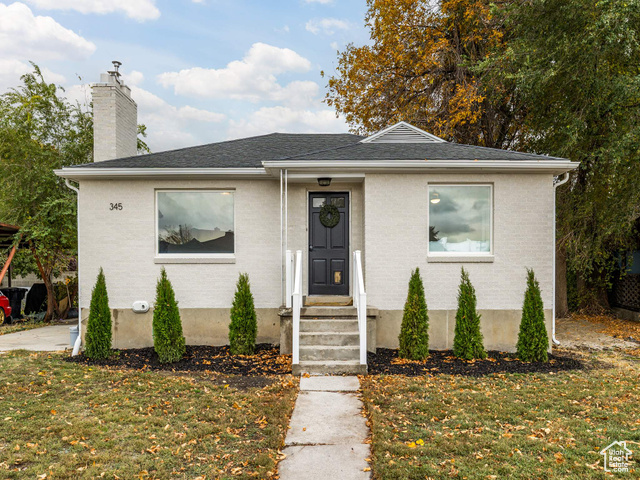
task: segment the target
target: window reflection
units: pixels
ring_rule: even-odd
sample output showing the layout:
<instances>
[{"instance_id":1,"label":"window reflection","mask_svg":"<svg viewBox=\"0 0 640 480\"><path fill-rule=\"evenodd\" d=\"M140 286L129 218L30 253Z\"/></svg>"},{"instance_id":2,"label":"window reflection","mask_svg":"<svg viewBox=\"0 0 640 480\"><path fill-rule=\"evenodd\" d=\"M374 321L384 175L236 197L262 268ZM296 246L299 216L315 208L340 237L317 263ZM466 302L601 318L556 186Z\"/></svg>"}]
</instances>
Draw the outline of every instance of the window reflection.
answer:
<instances>
[{"instance_id":1,"label":"window reflection","mask_svg":"<svg viewBox=\"0 0 640 480\"><path fill-rule=\"evenodd\" d=\"M232 192L207 191L166 191L157 193L157 224L158 254L234 254L234 196Z\"/></svg>"},{"instance_id":2,"label":"window reflection","mask_svg":"<svg viewBox=\"0 0 640 480\"><path fill-rule=\"evenodd\" d=\"M491 253L491 221L492 207L491 202L492 194L490 185L434 185L429 187L429 253L447 252L466 253Z\"/></svg>"}]
</instances>

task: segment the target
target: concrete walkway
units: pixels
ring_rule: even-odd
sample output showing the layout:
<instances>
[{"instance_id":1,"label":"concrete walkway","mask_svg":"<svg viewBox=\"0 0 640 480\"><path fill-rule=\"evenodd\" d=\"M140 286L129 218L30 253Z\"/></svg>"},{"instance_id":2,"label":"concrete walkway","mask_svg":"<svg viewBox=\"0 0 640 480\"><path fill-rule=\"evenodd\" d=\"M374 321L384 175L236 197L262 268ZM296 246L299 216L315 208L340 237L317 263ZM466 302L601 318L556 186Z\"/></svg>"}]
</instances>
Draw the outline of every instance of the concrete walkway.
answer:
<instances>
[{"instance_id":1,"label":"concrete walkway","mask_svg":"<svg viewBox=\"0 0 640 480\"><path fill-rule=\"evenodd\" d=\"M323 479L362 480L371 478L366 460L370 455L370 445L364 443L369 434L365 418L362 414L363 405L358 396L359 382L356 376L313 376L307 378L301 377L300 390L294 409L285 443L286 447L283 451L287 457L279 463L280 479L285 480L303 479L308 480Z\"/></svg>"},{"instance_id":2,"label":"concrete walkway","mask_svg":"<svg viewBox=\"0 0 640 480\"><path fill-rule=\"evenodd\" d=\"M64 350L70 347L70 325L53 325L4 335L0 335L0 352L21 349L39 351L55 351Z\"/></svg>"}]
</instances>

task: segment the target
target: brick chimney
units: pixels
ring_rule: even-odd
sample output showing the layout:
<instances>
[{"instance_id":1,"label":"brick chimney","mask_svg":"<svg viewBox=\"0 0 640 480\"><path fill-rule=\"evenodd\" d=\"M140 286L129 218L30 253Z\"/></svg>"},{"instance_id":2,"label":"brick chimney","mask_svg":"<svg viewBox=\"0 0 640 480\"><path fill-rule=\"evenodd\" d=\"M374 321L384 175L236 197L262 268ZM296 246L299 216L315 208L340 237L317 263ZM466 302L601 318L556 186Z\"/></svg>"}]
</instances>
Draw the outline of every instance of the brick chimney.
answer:
<instances>
[{"instance_id":1,"label":"brick chimney","mask_svg":"<svg viewBox=\"0 0 640 480\"><path fill-rule=\"evenodd\" d=\"M131 90L123 82L119 72L120 62L113 61L114 70L101 75L100 83L92 84L93 117L94 127L94 162L137 155L137 105L131 97Z\"/></svg>"}]
</instances>

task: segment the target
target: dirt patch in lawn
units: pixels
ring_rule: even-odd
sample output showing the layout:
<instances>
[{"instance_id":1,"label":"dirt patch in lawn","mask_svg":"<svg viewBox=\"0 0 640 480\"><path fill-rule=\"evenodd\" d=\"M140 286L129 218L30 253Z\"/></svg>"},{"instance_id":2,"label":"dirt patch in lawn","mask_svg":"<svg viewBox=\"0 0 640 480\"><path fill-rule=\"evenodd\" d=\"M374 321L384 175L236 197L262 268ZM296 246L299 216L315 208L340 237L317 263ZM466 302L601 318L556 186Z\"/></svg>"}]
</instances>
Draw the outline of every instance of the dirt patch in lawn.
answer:
<instances>
[{"instance_id":1,"label":"dirt patch in lawn","mask_svg":"<svg viewBox=\"0 0 640 480\"><path fill-rule=\"evenodd\" d=\"M557 338L563 347L570 348L592 350L617 349L629 350L640 349L640 323L623 320L608 316L574 315L568 318L558 319L556 324L557 332Z\"/></svg>"},{"instance_id":2,"label":"dirt patch in lawn","mask_svg":"<svg viewBox=\"0 0 640 480\"><path fill-rule=\"evenodd\" d=\"M268 344L257 344L254 356L231 355L228 346L187 346L185 355L179 362L168 364L160 363L153 347L137 349L114 350L114 355L108 359L95 361L90 359L83 355L66 358L69 362L100 366L135 369L145 371L190 372L219 373L232 376L284 375L291 373L291 355L280 355L279 348Z\"/></svg>"},{"instance_id":3,"label":"dirt patch in lawn","mask_svg":"<svg viewBox=\"0 0 640 480\"><path fill-rule=\"evenodd\" d=\"M499 373L547 373L571 370L580 370L585 368L585 364L577 358L570 356L549 355L549 362L522 362L509 353L489 351L487 359L467 361L456 358L451 351L430 351L429 357L423 361L409 361L398 357L398 350L378 348L376 354L368 353L368 374L384 374L414 376L445 374L478 377Z\"/></svg>"}]
</instances>

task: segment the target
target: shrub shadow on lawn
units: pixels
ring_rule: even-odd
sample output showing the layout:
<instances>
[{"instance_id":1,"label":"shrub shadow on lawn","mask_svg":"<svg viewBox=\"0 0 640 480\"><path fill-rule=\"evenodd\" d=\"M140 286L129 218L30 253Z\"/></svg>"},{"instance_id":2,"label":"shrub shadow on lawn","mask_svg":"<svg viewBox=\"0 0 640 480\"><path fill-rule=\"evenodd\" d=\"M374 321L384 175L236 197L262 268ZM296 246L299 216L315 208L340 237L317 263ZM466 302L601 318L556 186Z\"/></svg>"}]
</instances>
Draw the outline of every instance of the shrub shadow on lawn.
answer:
<instances>
[{"instance_id":1,"label":"shrub shadow on lawn","mask_svg":"<svg viewBox=\"0 0 640 480\"><path fill-rule=\"evenodd\" d=\"M257 344L255 350L255 354L247 356L239 355L231 355L228 346L187 346L185 356L178 362L164 364L160 363L157 355L152 347L136 349L114 350L114 354L110 358L103 360L92 360L83 355L65 358L68 362L90 365L121 368L128 368L145 371L190 372L217 373L236 376L285 375L291 373L291 355L280 355L279 348L269 344Z\"/></svg>"},{"instance_id":2,"label":"shrub shadow on lawn","mask_svg":"<svg viewBox=\"0 0 640 480\"><path fill-rule=\"evenodd\" d=\"M444 374L478 377L499 373L548 373L572 370L581 370L585 368L584 363L575 358L564 356L549 355L549 362L523 362L517 359L514 354L494 351L489 351L486 359L468 361L459 359L454 356L452 351L430 351L429 357L423 361L408 361L398 357L398 350L382 348L378 348L376 354L368 353L368 372L372 375L382 374L414 376Z\"/></svg>"}]
</instances>

